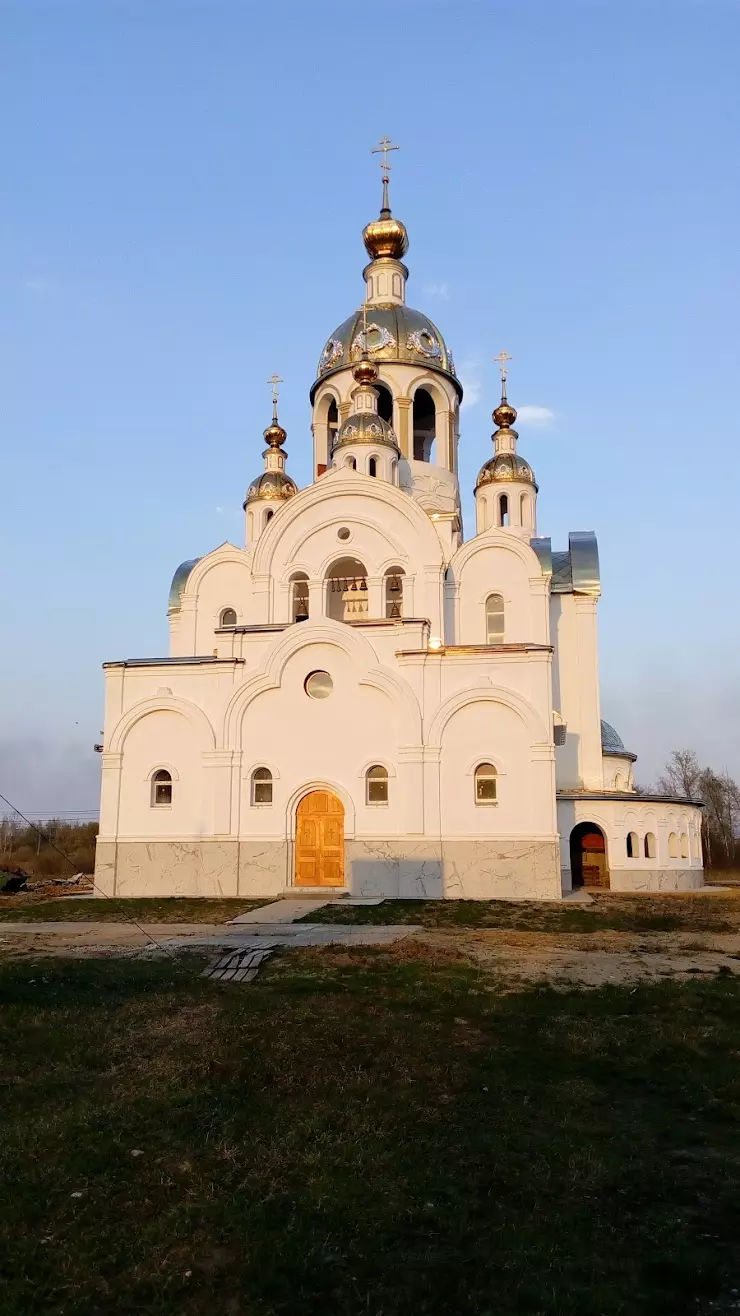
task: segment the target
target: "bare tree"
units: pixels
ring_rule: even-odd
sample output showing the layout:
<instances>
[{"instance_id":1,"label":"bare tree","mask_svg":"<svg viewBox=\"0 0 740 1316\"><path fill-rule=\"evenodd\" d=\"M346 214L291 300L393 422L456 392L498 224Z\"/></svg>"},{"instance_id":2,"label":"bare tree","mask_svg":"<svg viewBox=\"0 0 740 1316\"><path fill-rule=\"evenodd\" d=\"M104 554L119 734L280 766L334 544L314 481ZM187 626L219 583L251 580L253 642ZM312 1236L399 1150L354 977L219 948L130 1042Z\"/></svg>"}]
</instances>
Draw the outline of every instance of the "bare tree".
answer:
<instances>
[{"instance_id":1,"label":"bare tree","mask_svg":"<svg viewBox=\"0 0 740 1316\"><path fill-rule=\"evenodd\" d=\"M740 789L727 772L719 774L708 768L701 773L699 785L700 797L705 805L703 825L709 862L732 864L735 858L736 840L740 831Z\"/></svg>"},{"instance_id":2,"label":"bare tree","mask_svg":"<svg viewBox=\"0 0 740 1316\"><path fill-rule=\"evenodd\" d=\"M657 783L658 789L661 793L689 798L700 799L700 784L702 773L696 752L687 748L673 751Z\"/></svg>"}]
</instances>

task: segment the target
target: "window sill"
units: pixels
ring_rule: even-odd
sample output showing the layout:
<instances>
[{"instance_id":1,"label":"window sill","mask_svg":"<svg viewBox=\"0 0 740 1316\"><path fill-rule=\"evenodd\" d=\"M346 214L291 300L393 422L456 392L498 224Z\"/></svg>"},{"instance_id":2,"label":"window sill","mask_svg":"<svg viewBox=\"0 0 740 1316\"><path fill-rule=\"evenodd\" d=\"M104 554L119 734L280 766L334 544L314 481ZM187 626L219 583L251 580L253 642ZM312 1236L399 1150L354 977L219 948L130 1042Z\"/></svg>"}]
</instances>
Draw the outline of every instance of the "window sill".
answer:
<instances>
[{"instance_id":1,"label":"window sill","mask_svg":"<svg viewBox=\"0 0 740 1316\"><path fill-rule=\"evenodd\" d=\"M494 808L498 806L499 801L485 801L475 800L475 807Z\"/></svg>"}]
</instances>

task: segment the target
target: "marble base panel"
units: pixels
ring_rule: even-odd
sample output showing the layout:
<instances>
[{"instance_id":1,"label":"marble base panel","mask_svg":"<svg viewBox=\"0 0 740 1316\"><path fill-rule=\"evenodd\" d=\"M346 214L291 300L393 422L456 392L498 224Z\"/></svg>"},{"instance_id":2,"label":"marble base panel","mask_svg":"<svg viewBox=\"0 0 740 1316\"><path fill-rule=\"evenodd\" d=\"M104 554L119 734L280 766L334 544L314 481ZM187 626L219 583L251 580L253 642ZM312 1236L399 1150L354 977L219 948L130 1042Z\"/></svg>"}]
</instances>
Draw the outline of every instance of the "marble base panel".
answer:
<instances>
[{"instance_id":1,"label":"marble base panel","mask_svg":"<svg viewBox=\"0 0 740 1316\"><path fill-rule=\"evenodd\" d=\"M447 898L452 899L489 899L497 897L558 900L561 894L559 853L557 839L537 841L447 839L440 842L385 840L355 840L347 842L345 854L345 881L353 896L413 899Z\"/></svg>"},{"instance_id":2,"label":"marble base panel","mask_svg":"<svg viewBox=\"0 0 740 1316\"><path fill-rule=\"evenodd\" d=\"M273 896L281 893L286 885L287 863L287 846L285 842L241 842L234 840L204 840L200 841L141 842L129 841L114 842L98 841L95 878L97 888L105 895L121 897L202 897L216 898Z\"/></svg>"},{"instance_id":3,"label":"marble base panel","mask_svg":"<svg viewBox=\"0 0 740 1316\"><path fill-rule=\"evenodd\" d=\"M610 887L611 891L636 892L662 892L689 891L699 889L704 885L704 869L694 868L687 869L624 869L610 870Z\"/></svg>"}]
</instances>

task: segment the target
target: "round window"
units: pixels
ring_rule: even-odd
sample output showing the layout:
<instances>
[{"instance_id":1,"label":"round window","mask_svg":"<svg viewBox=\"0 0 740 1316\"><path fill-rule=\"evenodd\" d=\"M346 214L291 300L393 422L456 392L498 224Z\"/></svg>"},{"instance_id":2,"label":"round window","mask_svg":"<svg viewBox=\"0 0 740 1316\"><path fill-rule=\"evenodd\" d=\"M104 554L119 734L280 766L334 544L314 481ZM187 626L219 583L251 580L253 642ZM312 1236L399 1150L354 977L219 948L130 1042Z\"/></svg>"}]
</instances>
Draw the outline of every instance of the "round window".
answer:
<instances>
[{"instance_id":1,"label":"round window","mask_svg":"<svg viewBox=\"0 0 740 1316\"><path fill-rule=\"evenodd\" d=\"M304 688L308 696L315 699L322 699L327 697L331 694L333 687L333 683L329 673L322 671L314 671L308 675L304 684Z\"/></svg>"},{"instance_id":2,"label":"round window","mask_svg":"<svg viewBox=\"0 0 740 1316\"><path fill-rule=\"evenodd\" d=\"M338 530L337 535L338 539L342 541L346 541L350 539L351 532L348 527L343 527Z\"/></svg>"}]
</instances>

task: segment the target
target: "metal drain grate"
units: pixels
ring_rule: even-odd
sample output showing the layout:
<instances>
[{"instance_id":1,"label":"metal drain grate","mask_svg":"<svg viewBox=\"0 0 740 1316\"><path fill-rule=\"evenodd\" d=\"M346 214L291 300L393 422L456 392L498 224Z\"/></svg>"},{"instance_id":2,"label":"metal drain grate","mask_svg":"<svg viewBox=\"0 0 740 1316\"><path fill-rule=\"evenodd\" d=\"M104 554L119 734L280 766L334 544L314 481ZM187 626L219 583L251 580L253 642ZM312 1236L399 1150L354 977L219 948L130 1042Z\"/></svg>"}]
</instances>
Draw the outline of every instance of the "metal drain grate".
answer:
<instances>
[{"instance_id":1,"label":"metal drain grate","mask_svg":"<svg viewBox=\"0 0 740 1316\"><path fill-rule=\"evenodd\" d=\"M273 952L277 944L256 949L232 951L220 957L205 969L201 976L215 980L238 982L250 982L254 980L262 964Z\"/></svg>"}]
</instances>

